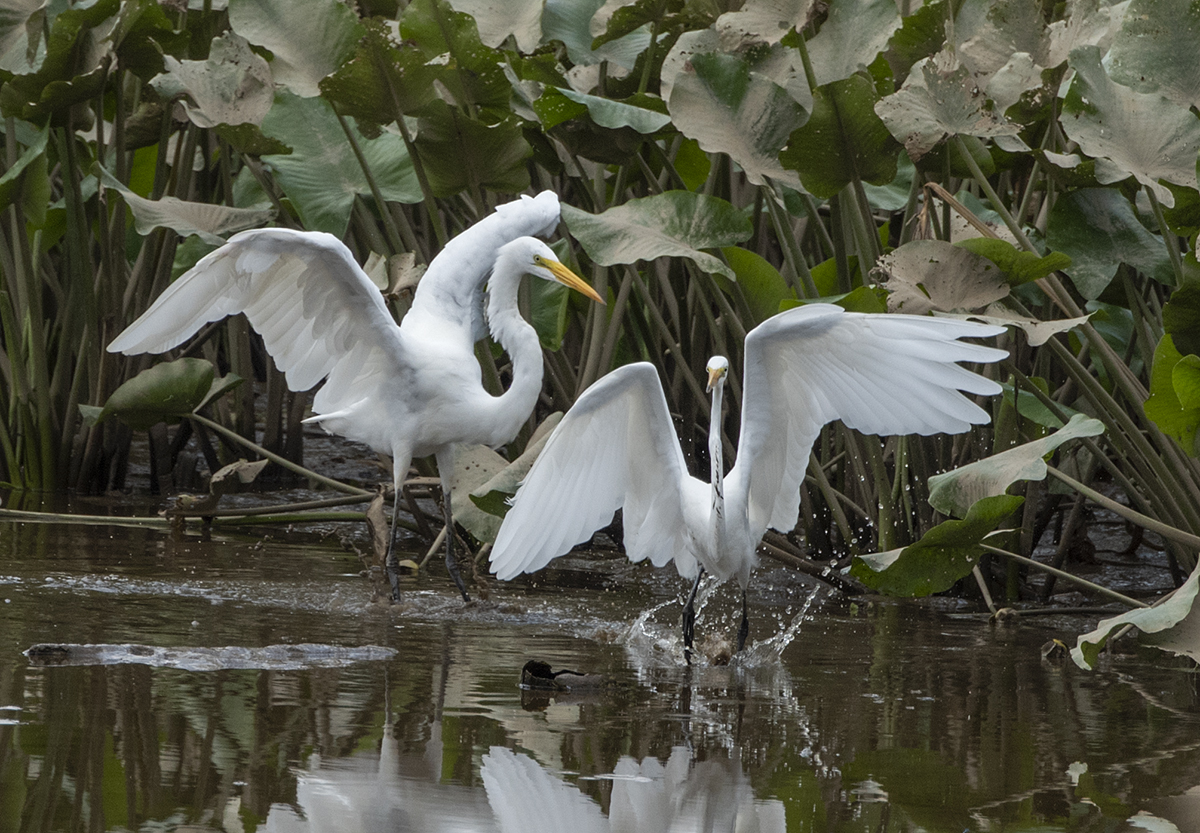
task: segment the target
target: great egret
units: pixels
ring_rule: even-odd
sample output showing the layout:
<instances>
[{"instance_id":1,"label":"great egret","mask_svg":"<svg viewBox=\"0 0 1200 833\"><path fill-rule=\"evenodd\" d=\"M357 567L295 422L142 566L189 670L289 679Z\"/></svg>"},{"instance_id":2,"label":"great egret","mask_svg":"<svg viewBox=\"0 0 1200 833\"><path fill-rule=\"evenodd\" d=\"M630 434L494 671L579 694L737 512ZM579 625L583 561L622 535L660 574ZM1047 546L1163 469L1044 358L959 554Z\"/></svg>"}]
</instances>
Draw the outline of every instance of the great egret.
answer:
<instances>
[{"instance_id":1,"label":"great egret","mask_svg":"<svg viewBox=\"0 0 1200 833\"><path fill-rule=\"evenodd\" d=\"M327 380L313 400L314 417L306 420L392 457L395 494L387 566L393 599L399 600L398 566L391 542L401 488L413 456L435 455L442 483L446 526L446 565L465 601L470 600L454 561L450 490L454 448L460 442L496 446L512 440L534 407L541 388L543 361L538 336L517 310L517 289L524 273L561 283L603 303L599 295L558 260L547 244L527 235L552 232L560 216L557 196L550 191L503 205L449 242L419 282L409 311L397 327L380 293L340 240L326 233L267 228L239 233L174 282L145 312L107 347L113 353L163 352L177 346L207 323L242 311L295 392ZM501 396L492 396L483 387L473 344L483 335L483 284L488 275L487 328L512 359L512 384Z\"/></svg>"},{"instance_id":2,"label":"great egret","mask_svg":"<svg viewBox=\"0 0 1200 833\"><path fill-rule=\"evenodd\" d=\"M711 410L709 430L710 484L689 476L655 367L647 362L626 365L608 374L582 394L551 435L517 493L491 552L491 570L502 580L536 570L609 523L617 507L623 509L624 546L630 559L663 566L673 559L680 575L695 579L683 616L685 651L692 646L695 592L705 569L723 582L736 575L742 588L742 619L737 642L740 651L748 633L746 590L760 540L767 527L791 531L798 519L801 483L820 427L838 418L850 427L870 434L957 433L988 421L988 414L960 393L995 394L1001 390L998 384L954 363L960 361L993 362L1007 355L1003 350L957 340L996 335L1004 328L957 320L906 315L870 315L847 312L831 304L811 304L780 313L752 330L745 338L745 368L738 459L727 476L724 472L720 431L723 387L730 363L716 356L708 364Z\"/></svg>"}]
</instances>

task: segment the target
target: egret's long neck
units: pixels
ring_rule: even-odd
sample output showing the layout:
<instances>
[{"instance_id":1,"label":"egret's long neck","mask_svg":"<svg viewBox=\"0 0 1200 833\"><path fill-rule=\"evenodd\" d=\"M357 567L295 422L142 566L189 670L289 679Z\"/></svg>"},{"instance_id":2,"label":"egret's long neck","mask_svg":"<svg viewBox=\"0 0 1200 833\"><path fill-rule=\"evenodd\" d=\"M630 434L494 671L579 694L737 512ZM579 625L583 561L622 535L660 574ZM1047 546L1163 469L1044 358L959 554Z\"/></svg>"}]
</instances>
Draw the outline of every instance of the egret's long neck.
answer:
<instances>
[{"instance_id":1,"label":"egret's long neck","mask_svg":"<svg viewBox=\"0 0 1200 833\"><path fill-rule=\"evenodd\" d=\"M725 539L725 515L723 449L721 434L721 421L724 381L723 377L717 381L712 391L708 445L710 460L710 478L712 493L712 517L717 544Z\"/></svg>"},{"instance_id":2,"label":"egret's long neck","mask_svg":"<svg viewBox=\"0 0 1200 833\"><path fill-rule=\"evenodd\" d=\"M517 296L522 270L502 257L497 262L488 286L487 316L489 329L494 340L504 348L512 360L513 373L511 387L495 400L494 426L497 445L508 441L515 435L534 407L541 389L543 370L542 352L536 332L519 314Z\"/></svg>"}]
</instances>

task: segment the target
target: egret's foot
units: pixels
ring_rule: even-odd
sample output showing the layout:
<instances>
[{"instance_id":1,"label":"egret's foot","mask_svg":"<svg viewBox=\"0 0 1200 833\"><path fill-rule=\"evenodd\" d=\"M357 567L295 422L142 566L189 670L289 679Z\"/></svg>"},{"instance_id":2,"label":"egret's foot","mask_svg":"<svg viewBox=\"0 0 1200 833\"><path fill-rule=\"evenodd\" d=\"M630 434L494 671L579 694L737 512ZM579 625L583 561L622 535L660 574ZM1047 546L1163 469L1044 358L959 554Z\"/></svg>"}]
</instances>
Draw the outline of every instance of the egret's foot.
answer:
<instances>
[{"instance_id":1,"label":"egret's foot","mask_svg":"<svg viewBox=\"0 0 1200 833\"><path fill-rule=\"evenodd\" d=\"M745 594L743 594L742 617L737 636L737 643L736 652L741 652L745 645L748 636L749 628L747 602Z\"/></svg>"},{"instance_id":2,"label":"egret's foot","mask_svg":"<svg viewBox=\"0 0 1200 833\"><path fill-rule=\"evenodd\" d=\"M683 638L685 662L691 665L691 654L694 641L695 611L695 600L704 572L703 568L701 568L690 591L683 612L682 634Z\"/></svg>"},{"instance_id":3,"label":"egret's foot","mask_svg":"<svg viewBox=\"0 0 1200 833\"><path fill-rule=\"evenodd\" d=\"M401 592L399 580L399 567L398 560L389 554L386 564L386 568L385 572L389 582L391 591L390 598L391 603L396 604L400 603L401 599Z\"/></svg>"}]
</instances>

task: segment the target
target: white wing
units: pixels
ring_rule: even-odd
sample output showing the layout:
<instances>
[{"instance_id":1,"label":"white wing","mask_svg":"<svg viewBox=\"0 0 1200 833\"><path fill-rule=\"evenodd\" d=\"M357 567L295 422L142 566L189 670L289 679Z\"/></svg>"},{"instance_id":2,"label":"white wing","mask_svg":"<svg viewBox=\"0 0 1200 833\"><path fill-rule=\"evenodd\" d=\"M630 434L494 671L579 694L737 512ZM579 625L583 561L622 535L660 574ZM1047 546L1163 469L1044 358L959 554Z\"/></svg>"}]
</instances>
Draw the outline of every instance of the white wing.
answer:
<instances>
[{"instance_id":1,"label":"white wing","mask_svg":"<svg viewBox=\"0 0 1200 833\"><path fill-rule=\"evenodd\" d=\"M814 304L787 310L756 327L746 338L741 432L736 464L726 480L726 499L746 501L751 535L757 540L767 526L782 530L793 529L798 516L800 484L805 473L812 445L823 425L837 419L864 433L891 435L957 433L989 420L988 414L958 391L989 395L1001 392L998 384L955 364L960 361L993 362L1005 357L1006 351L956 340L965 337L989 337L1003 332L1003 328L958 320L905 315L872 315L849 313L834 305Z\"/></svg>"},{"instance_id":2,"label":"white wing","mask_svg":"<svg viewBox=\"0 0 1200 833\"><path fill-rule=\"evenodd\" d=\"M491 570L504 580L539 569L611 521L616 508L623 508L624 544L631 561L649 558L658 567L674 559L682 575L695 574L696 564L684 516L684 500L698 487L705 497L708 489L687 474L685 463L655 367L645 362L620 367L587 389L555 429L521 486L498 534L491 556Z\"/></svg>"},{"instance_id":3,"label":"white wing","mask_svg":"<svg viewBox=\"0 0 1200 833\"><path fill-rule=\"evenodd\" d=\"M572 833L609 833L609 826L598 805L575 787L552 775L527 755L515 753L504 747L494 746L482 758L481 776L490 806L502 833L523 833L530 830L565 831Z\"/></svg>"},{"instance_id":4,"label":"white wing","mask_svg":"<svg viewBox=\"0 0 1200 833\"><path fill-rule=\"evenodd\" d=\"M313 406L319 414L339 409L372 394L360 381L367 375L378 381L402 370L397 328L379 291L354 260L349 250L331 234L283 229L264 229L240 232L169 286L135 322L108 345L109 352L164 352L182 343L205 324L243 311L294 390L307 390L328 375L329 379Z\"/></svg>"}]
</instances>

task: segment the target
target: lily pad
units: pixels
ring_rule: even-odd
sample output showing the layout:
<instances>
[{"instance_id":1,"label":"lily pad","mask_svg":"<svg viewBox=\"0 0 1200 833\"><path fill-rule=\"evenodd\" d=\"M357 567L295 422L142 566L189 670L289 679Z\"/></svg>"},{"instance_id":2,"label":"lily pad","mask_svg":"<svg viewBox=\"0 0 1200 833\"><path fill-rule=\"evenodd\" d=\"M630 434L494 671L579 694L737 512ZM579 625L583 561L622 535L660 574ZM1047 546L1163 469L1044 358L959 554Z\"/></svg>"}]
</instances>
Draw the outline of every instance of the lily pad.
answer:
<instances>
[{"instance_id":1,"label":"lily pad","mask_svg":"<svg viewBox=\"0 0 1200 833\"><path fill-rule=\"evenodd\" d=\"M1096 177L1103 184L1121 181L1132 175L1140 183L1152 191L1164 206L1174 206L1174 198L1170 190L1159 183L1160 179L1191 188L1197 188L1196 161L1200 148L1200 119L1189 110L1156 93L1141 93L1115 83L1105 73L1098 47L1082 47L1071 53L1070 64L1076 74L1063 102L1061 122L1068 137L1078 143L1082 151L1097 161Z\"/></svg>"},{"instance_id":2,"label":"lily pad","mask_svg":"<svg viewBox=\"0 0 1200 833\"><path fill-rule=\"evenodd\" d=\"M134 193L106 170L97 164L94 169L104 187L119 192L133 214L136 230L146 236L159 227L169 228L184 237L196 235L209 245L220 246L226 242L221 235L259 226L271 220L274 215L274 208L253 209L232 207L218 204L191 202L168 196L157 200L146 199Z\"/></svg>"},{"instance_id":3,"label":"lily pad","mask_svg":"<svg viewBox=\"0 0 1200 833\"><path fill-rule=\"evenodd\" d=\"M800 179L780 163L779 154L792 132L807 121L808 114L781 86L752 71L749 62L737 56L719 53L694 54L686 68L675 77L669 102L671 120L684 135L696 140L703 151L727 153L744 171L751 183L762 185L769 178L796 188L800 187Z\"/></svg>"},{"instance_id":4,"label":"lily pad","mask_svg":"<svg viewBox=\"0 0 1200 833\"><path fill-rule=\"evenodd\" d=\"M947 590L973 570L984 551L977 545L1017 510L1025 500L1021 496L999 495L977 501L963 520L948 520L931 529L916 543L904 548L855 558L850 571L851 575L869 587L889 595L909 597L920 597Z\"/></svg>"},{"instance_id":5,"label":"lily pad","mask_svg":"<svg viewBox=\"0 0 1200 833\"><path fill-rule=\"evenodd\" d=\"M991 260L961 247L937 240L917 240L905 244L879 259L879 268L887 277L887 287L891 292L889 303L890 311L919 314L931 311L975 310L1007 296L1011 290L1002 270Z\"/></svg>"},{"instance_id":6,"label":"lily pad","mask_svg":"<svg viewBox=\"0 0 1200 833\"><path fill-rule=\"evenodd\" d=\"M1141 641L1177 655L1186 655L1200 663L1200 611L1195 604L1197 594L1200 590L1200 567L1196 567L1185 582L1166 601L1152 607L1135 609L1114 617L1102 620L1093 631L1080 635L1071 653L1072 658L1079 667L1090 670L1094 667L1100 651L1114 632L1127 625L1135 626L1141 633Z\"/></svg>"},{"instance_id":7,"label":"lily pad","mask_svg":"<svg viewBox=\"0 0 1200 833\"><path fill-rule=\"evenodd\" d=\"M114 416L136 429L147 429L160 422L175 423L210 399L210 391L216 383L227 391L242 381L239 377L217 379L212 364L204 359L183 358L175 361L156 365L140 373L117 388L101 409L80 407L85 417L97 423Z\"/></svg>"},{"instance_id":8,"label":"lily pad","mask_svg":"<svg viewBox=\"0 0 1200 833\"><path fill-rule=\"evenodd\" d=\"M563 204L562 217L571 233L595 263L605 266L628 264L660 257L687 257L706 271L735 279L733 271L719 259L699 250L734 245L747 239L753 230L745 215L725 200L686 191L673 190L649 197L631 200L597 215Z\"/></svg>"},{"instance_id":9,"label":"lily pad","mask_svg":"<svg viewBox=\"0 0 1200 833\"><path fill-rule=\"evenodd\" d=\"M1043 480L1047 474L1045 457L1069 440L1103 434L1105 425L1097 419L1076 413L1065 426L1049 436L1021 445L946 473L933 476L929 481L930 492L929 503L936 509L946 515L963 517L977 501L1002 494L1016 481Z\"/></svg>"}]
</instances>

